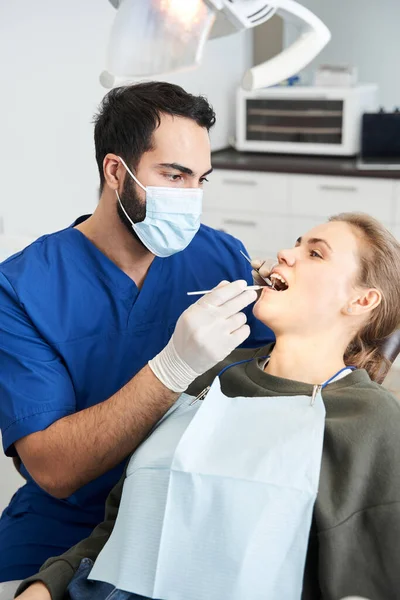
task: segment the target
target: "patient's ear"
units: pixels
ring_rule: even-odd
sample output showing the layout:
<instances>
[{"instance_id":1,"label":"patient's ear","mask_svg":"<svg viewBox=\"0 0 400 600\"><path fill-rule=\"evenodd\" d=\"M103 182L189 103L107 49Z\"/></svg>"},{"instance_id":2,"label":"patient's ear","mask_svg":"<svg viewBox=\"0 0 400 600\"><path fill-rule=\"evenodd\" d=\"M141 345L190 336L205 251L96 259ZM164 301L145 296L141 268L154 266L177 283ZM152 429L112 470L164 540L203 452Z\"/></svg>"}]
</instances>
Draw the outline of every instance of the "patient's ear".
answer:
<instances>
[{"instance_id":1,"label":"patient's ear","mask_svg":"<svg viewBox=\"0 0 400 600\"><path fill-rule=\"evenodd\" d=\"M381 303L382 299L382 294L378 289L374 288L370 288L366 289L361 289L359 293L355 296L353 298L344 311L346 313L349 315L360 316L366 315L376 308Z\"/></svg>"}]
</instances>

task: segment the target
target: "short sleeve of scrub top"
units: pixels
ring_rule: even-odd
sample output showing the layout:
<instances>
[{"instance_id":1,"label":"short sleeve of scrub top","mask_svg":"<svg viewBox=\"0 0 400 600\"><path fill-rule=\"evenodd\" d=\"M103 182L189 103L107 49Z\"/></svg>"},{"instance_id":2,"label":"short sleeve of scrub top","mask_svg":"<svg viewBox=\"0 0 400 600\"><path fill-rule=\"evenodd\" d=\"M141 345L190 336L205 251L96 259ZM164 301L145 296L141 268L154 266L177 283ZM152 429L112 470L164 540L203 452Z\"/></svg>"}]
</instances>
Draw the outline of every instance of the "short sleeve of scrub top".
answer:
<instances>
[{"instance_id":1,"label":"short sleeve of scrub top","mask_svg":"<svg viewBox=\"0 0 400 600\"><path fill-rule=\"evenodd\" d=\"M70 377L58 354L45 342L30 320L19 300L17 294L4 274L0 272L0 367L1 371L0 384L0 426L4 451L9 456L17 455L13 446L15 441L36 431L45 429L57 420L76 411L75 395Z\"/></svg>"}]
</instances>

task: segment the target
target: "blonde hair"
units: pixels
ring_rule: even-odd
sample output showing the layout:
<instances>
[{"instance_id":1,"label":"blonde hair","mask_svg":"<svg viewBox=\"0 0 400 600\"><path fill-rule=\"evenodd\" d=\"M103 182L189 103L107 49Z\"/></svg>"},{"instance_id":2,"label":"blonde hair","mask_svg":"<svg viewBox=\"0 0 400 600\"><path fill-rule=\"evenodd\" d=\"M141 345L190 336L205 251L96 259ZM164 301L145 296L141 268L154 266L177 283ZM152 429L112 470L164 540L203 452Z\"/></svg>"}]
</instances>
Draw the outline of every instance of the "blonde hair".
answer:
<instances>
[{"instance_id":1,"label":"blonde hair","mask_svg":"<svg viewBox=\"0 0 400 600\"><path fill-rule=\"evenodd\" d=\"M347 223L353 228L359 239L359 247L360 267L357 285L367 288L376 288L382 293L381 303L371 312L369 320L357 333L347 348L344 357L345 364L366 369L372 380L382 379L389 369L390 364L383 354L383 346L389 336L400 327L400 244L392 234L380 223L375 219L363 213L342 213L330 218L329 222L342 222Z\"/></svg>"}]
</instances>

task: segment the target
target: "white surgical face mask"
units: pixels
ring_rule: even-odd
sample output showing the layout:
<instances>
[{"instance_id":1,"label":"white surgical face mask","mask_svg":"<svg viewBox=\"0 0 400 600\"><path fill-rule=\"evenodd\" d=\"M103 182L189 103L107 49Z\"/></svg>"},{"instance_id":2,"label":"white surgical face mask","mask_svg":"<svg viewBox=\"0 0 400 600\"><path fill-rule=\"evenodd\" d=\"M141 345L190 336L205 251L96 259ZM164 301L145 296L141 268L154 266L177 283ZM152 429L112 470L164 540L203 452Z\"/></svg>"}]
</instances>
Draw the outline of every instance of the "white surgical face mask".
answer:
<instances>
[{"instance_id":1,"label":"white surgical face mask","mask_svg":"<svg viewBox=\"0 0 400 600\"><path fill-rule=\"evenodd\" d=\"M195 188L181 188L150 186L144 187L130 170L123 159L118 157L131 177L146 192L146 216L143 222L134 223L127 213L121 201L118 191L116 193L120 207L131 224L134 231L148 250L158 257L167 257L183 250L189 245L199 228L202 209L203 190Z\"/></svg>"}]
</instances>

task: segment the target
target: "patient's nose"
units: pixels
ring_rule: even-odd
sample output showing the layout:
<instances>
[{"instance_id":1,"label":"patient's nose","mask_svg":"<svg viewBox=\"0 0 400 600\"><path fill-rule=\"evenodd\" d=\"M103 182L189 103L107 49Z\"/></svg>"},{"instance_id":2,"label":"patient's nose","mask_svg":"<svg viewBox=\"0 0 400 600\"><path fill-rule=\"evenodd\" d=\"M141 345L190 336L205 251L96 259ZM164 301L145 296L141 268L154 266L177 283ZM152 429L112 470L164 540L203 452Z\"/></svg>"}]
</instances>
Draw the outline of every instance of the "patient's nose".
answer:
<instances>
[{"instance_id":1,"label":"patient's nose","mask_svg":"<svg viewBox=\"0 0 400 600\"><path fill-rule=\"evenodd\" d=\"M291 267L294 266L296 258L295 259L295 254L294 249L286 249L278 252L277 256L279 264L285 264Z\"/></svg>"}]
</instances>

